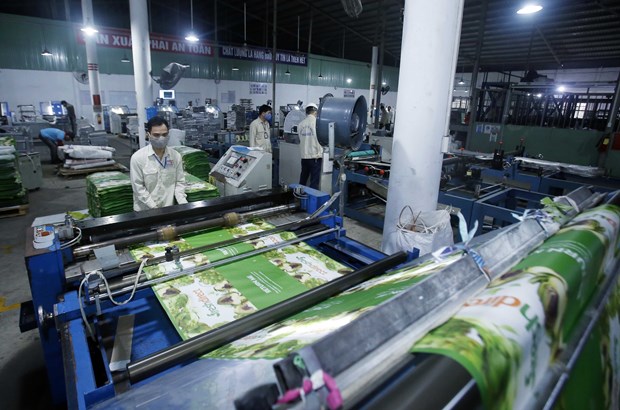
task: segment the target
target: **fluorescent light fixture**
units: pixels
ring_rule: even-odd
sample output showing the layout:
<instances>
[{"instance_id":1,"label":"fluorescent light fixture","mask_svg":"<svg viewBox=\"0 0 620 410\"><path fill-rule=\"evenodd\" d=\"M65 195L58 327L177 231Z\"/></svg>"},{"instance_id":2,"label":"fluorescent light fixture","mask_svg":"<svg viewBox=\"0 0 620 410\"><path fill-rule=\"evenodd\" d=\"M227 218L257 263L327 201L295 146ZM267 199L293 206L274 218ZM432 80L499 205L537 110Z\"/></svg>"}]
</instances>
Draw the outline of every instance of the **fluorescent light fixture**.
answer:
<instances>
[{"instance_id":1,"label":"fluorescent light fixture","mask_svg":"<svg viewBox=\"0 0 620 410\"><path fill-rule=\"evenodd\" d=\"M237 66L233 66L232 69L232 71L239 71L239 68Z\"/></svg>"},{"instance_id":2,"label":"fluorescent light fixture","mask_svg":"<svg viewBox=\"0 0 620 410\"><path fill-rule=\"evenodd\" d=\"M198 42L199 40L199 38L192 32L191 32L185 37L185 41L186 40L190 42Z\"/></svg>"},{"instance_id":3,"label":"fluorescent light fixture","mask_svg":"<svg viewBox=\"0 0 620 410\"><path fill-rule=\"evenodd\" d=\"M542 94L540 93L538 94L536 94L537 99L538 98L541 98L542 96Z\"/></svg>"},{"instance_id":4,"label":"fluorescent light fixture","mask_svg":"<svg viewBox=\"0 0 620 410\"><path fill-rule=\"evenodd\" d=\"M347 78L346 81L349 85L352 81L352 79L351 78Z\"/></svg>"},{"instance_id":5,"label":"fluorescent light fixture","mask_svg":"<svg viewBox=\"0 0 620 410\"><path fill-rule=\"evenodd\" d=\"M517 11L517 14L532 14L538 12L543 9L543 7L537 4L527 4Z\"/></svg>"},{"instance_id":6,"label":"fluorescent light fixture","mask_svg":"<svg viewBox=\"0 0 620 410\"><path fill-rule=\"evenodd\" d=\"M563 92L567 89L563 86L559 86L557 89L558 92Z\"/></svg>"},{"instance_id":7,"label":"fluorescent light fixture","mask_svg":"<svg viewBox=\"0 0 620 410\"><path fill-rule=\"evenodd\" d=\"M98 30L94 27L89 25L81 28L81 32L82 30L86 35L91 36L98 32Z\"/></svg>"},{"instance_id":8,"label":"fluorescent light fixture","mask_svg":"<svg viewBox=\"0 0 620 410\"><path fill-rule=\"evenodd\" d=\"M44 48L44 49L41 53L42 56L52 56L53 54L46 48Z\"/></svg>"}]
</instances>

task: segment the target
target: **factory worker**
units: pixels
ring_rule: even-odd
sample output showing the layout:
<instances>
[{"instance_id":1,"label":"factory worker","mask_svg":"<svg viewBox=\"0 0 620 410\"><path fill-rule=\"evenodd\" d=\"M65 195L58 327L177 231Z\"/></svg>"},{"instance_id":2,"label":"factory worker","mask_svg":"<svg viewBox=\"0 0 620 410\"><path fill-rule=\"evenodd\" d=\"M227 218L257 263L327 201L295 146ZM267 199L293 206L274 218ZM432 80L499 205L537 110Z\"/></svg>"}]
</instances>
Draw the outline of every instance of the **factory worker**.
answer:
<instances>
[{"instance_id":1,"label":"factory worker","mask_svg":"<svg viewBox=\"0 0 620 410\"><path fill-rule=\"evenodd\" d=\"M267 105L262 105L259 109L259 116L250 124L249 133L249 147L257 147L261 148L267 152L271 153L272 151L270 137L270 127L269 122L272 117L272 109Z\"/></svg>"},{"instance_id":2,"label":"factory worker","mask_svg":"<svg viewBox=\"0 0 620 410\"><path fill-rule=\"evenodd\" d=\"M72 133L75 134L77 133L76 124L76 116L75 109L73 105L62 99L61 104L65 109L66 109L68 118L70 122L71 128Z\"/></svg>"},{"instance_id":3,"label":"factory worker","mask_svg":"<svg viewBox=\"0 0 620 410\"><path fill-rule=\"evenodd\" d=\"M318 109L317 104L311 103L306 106L306 113L307 117L298 124L298 133L300 141L301 158L301 165L300 184L308 186L315 189L319 189L322 166L323 148L318 141L316 130L316 124ZM308 178L310 178L310 184L307 185Z\"/></svg>"},{"instance_id":4,"label":"factory worker","mask_svg":"<svg viewBox=\"0 0 620 410\"><path fill-rule=\"evenodd\" d=\"M73 140L73 134L70 132L66 132L62 130L54 128L42 128L39 133L39 139L43 142L49 147L50 151L51 160L52 164L62 163L58 156L58 146L64 145L64 142L67 141Z\"/></svg>"},{"instance_id":5,"label":"factory worker","mask_svg":"<svg viewBox=\"0 0 620 410\"><path fill-rule=\"evenodd\" d=\"M167 146L169 139L169 128L168 123L164 118L155 116L147 122L147 136L150 143L133 154L130 161L130 177L132 185L134 202L134 211L140 211L174 205L175 199L177 204L183 204L187 203L185 191L185 179L181 154Z\"/></svg>"}]
</instances>

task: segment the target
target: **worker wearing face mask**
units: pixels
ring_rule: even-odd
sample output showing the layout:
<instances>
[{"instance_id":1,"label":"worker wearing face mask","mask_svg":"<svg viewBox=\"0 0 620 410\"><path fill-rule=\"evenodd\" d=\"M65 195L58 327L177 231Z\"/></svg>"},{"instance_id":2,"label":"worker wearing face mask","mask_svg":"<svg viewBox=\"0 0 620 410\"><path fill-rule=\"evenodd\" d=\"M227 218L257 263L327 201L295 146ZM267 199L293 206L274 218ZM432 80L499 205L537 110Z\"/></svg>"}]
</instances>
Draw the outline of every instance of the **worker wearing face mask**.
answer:
<instances>
[{"instance_id":1,"label":"worker wearing face mask","mask_svg":"<svg viewBox=\"0 0 620 410\"><path fill-rule=\"evenodd\" d=\"M270 137L270 128L269 121L271 121L272 115L272 109L267 105L262 105L259 109L259 116L250 124L249 133L249 147L257 147L261 148L267 152L271 153L272 151Z\"/></svg>"},{"instance_id":2,"label":"worker wearing face mask","mask_svg":"<svg viewBox=\"0 0 620 410\"><path fill-rule=\"evenodd\" d=\"M133 154L130 161L130 177L133 189L134 211L140 211L174 205L175 201L179 204L187 203L185 191L185 179L181 154L167 146L169 139L168 133L169 129L167 121L161 117L152 117L147 124L147 136L150 143Z\"/></svg>"}]
</instances>

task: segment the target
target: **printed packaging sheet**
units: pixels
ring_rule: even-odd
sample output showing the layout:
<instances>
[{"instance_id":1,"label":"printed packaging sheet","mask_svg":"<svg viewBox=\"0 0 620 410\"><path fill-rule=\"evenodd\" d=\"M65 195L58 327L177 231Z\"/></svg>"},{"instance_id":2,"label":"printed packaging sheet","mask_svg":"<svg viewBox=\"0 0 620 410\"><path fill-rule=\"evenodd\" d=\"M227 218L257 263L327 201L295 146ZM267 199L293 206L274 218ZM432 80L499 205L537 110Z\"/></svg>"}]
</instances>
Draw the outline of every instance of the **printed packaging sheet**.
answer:
<instances>
[{"instance_id":1,"label":"printed packaging sheet","mask_svg":"<svg viewBox=\"0 0 620 410\"><path fill-rule=\"evenodd\" d=\"M198 270L194 275L186 275L153 286L154 291L182 338L187 339L292 297L348 273L352 270L322 254L303 242L300 242L210 269ZM150 279L160 277L191 268L196 268L217 261L292 239L296 236L288 231L263 237L259 239L199 253L173 261L145 267L144 273ZM131 252L136 260L164 255L167 247L174 246L183 251L270 229L274 227L260 220L232 228L211 230L186 236L178 240L166 243L148 243L134 247Z\"/></svg>"},{"instance_id":2,"label":"printed packaging sheet","mask_svg":"<svg viewBox=\"0 0 620 410\"><path fill-rule=\"evenodd\" d=\"M612 263L618 259L618 240L620 220L620 207L605 205L580 214L511 270L497 279L481 294L472 299L451 319L428 334L413 346L412 351L444 355L457 361L470 372L480 389L485 408L516 409L527 407L546 371L566 346L566 341L579 335L574 334L575 327L596 289L611 272ZM599 386L589 399L600 398L609 385L617 386L620 361L617 354L612 364L607 358L600 357L595 360L607 360L614 376L608 386ZM609 326L607 339L614 340L618 349L617 332L614 326ZM618 324L618 305L614 312L609 312L611 323ZM588 373L571 377L589 378Z\"/></svg>"}]
</instances>

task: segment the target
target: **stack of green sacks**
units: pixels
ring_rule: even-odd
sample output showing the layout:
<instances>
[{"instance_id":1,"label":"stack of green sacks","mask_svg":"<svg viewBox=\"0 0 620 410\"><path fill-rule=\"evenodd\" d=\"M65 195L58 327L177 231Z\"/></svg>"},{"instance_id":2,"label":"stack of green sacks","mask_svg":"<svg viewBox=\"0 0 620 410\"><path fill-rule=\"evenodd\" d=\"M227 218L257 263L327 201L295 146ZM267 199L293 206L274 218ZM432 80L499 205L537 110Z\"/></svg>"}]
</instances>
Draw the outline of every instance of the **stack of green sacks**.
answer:
<instances>
[{"instance_id":1,"label":"stack of green sacks","mask_svg":"<svg viewBox=\"0 0 620 410\"><path fill-rule=\"evenodd\" d=\"M0 207L9 207L28 203L27 192L23 186L21 176L17 164L17 152L15 148L15 139L11 136L0 137Z\"/></svg>"},{"instance_id":2,"label":"stack of green sacks","mask_svg":"<svg viewBox=\"0 0 620 410\"><path fill-rule=\"evenodd\" d=\"M193 202L205 200L210 198L219 197L219 192L217 188L213 185L198 178L186 172L185 175L186 184L185 193L186 193L188 202Z\"/></svg>"},{"instance_id":3,"label":"stack of green sacks","mask_svg":"<svg viewBox=\"0 0 620 410\"><path fill-rule=\"evenodd\" d=\"M208 154L204 151L195 148L183 146L176 146L171 147L181 154L185 172L193 175L204 181L209 179L210 166L208 158Z\"/></svg>"},{"instance_id":4,"label":"stack of green sacks","mask_svg":"<svg viewBox=\"0 0 620 410\"><path fill-rule=\"evenodd\" d=\"M131 183L129 176L118 171L112 171L110 172L99 172L91 174L87 178L87 188L86 186L88 207L90 214L95 217L115 215L133 211L133 193Z\"/></svg>"}]
</instances>

